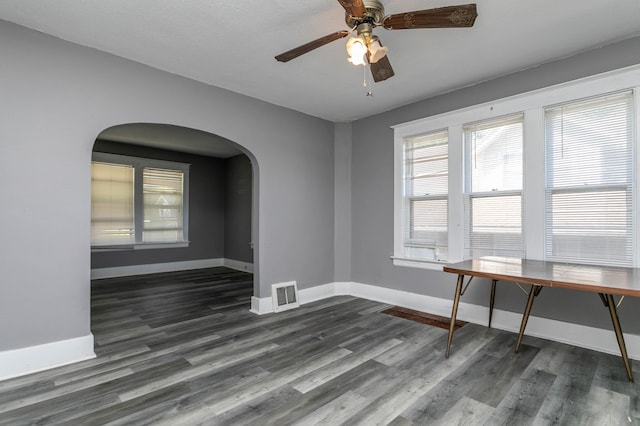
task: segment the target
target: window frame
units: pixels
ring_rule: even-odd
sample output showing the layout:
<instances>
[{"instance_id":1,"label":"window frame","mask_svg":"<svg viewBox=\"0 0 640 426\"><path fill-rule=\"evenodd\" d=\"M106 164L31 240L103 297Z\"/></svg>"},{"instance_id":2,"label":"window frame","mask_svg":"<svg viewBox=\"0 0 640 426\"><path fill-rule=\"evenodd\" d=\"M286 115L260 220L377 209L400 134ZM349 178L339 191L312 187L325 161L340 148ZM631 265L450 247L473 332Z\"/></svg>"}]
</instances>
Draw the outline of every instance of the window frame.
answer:
<instances>
[{"instance_id":1,"label":"window frame","mask_svg":"<svg viewBox=\"0 0 640 426\"><path fill-rule=\"evenodd\" d=\"M518 188L496 188L481 190L473 190L474 180L472 170L474 164L475 150L471 134L476 131L478 127L489 129L497 128L497 124L504 125L518 123L522 128L520 154L523 158L524 142L524 115L522 112L500 117L468 123L462 126L464 155L463 162L464 184L462 189L465 218L464 225L464 253L475 250L500 251L500 248L494 245L488 246L473 246L474 239L473 220L475 215L472 207L474 200L489 200L517 196L520 200L520 210L518 215L520 220L520 231L519 235L520 245L520 251L524 251L524 233L522 227L524 212L522 207L523 193L523 185L521 181ZM524 157L520 166L521 180L524 167ZM485 235L500 235L499 232Z\"/></svg>"},{"instance_id":2,"label":"window frame","mask_svg":"<svg viewBox=\"0 0 640 426\"><path fill-rule=\"evenodd\" d=\"M132 166L134 170L134 188L133 192L134 202L134 244L101 245L91 245L91 252L172 248L180 248L189 247L189 174L191 164L171 161L99 152L92 152L92 163L97 162L109 164ZM143 186L144 182L143 175L145 168L150 168L179 171L183 174L182 212L183 230L183 239L175 242L145 242L141 239L144 228L144 207Z\"/></svg>"},{"instance_id":3,"label":"window frame","mask_svg":"<svg viewBox=\"0 0 640 426\"><path fill-rule=\"evenodd\" d=\"M640 165L638 139L640 128L640 64L630 67L540 89L392 126L394 133L394 251L391 257L394 265L442 271L443 265L463 260L464 222L463 192L464 186L464 148L462 127L466 124L520 113L524 113L523 172L522 204L523 214L522 222L524 251L524 259L545 260L545 153L544 108L554 105L626 90L633 90L634 126L634 182L640 182ZM402 191L403 177L402 159L404 139L435 131L444 128L449 129L449 210L448 221L449 243L449 257L447 262L438 262L405 257L403 253L404 215ZM640 212L640 202L637 184L633 190L633 226L636 231ZM640 266L640 238L636 237L633 243L634 266Z\"/></svg>"}]
</instances>

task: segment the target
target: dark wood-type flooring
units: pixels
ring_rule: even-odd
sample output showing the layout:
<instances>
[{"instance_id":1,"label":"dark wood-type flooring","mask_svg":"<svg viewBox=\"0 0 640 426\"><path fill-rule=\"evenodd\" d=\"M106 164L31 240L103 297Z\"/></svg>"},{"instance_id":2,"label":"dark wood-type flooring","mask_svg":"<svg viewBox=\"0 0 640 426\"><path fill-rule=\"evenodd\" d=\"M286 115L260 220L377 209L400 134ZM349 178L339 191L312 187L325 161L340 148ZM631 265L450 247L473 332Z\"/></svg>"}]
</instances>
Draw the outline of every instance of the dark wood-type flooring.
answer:
<instances>
[{"instance_id":1,"label":"dark wood-type flooring","mask_svg":"<svg viewBox=\"0 0 640 426\"><path fill-rule=\"evenodd\" d=\"M252 275L223 268L210 269L94 281L92 289L92 329L96 344L96 359L0 382L0 425L35 424L112 425L243 425L340 425L459 425L485 424L492 425L619 425L640 424L640 385L628 383L620 357L526 336L519 354L513 354L516 335L468 323L455 333L450 359L444 359L447 330L380 313L390 306L352 297L336 297L277 314L258 316L249 312ZM638 363L633 363L638 378Z\"/></svg>"}]
</instances>

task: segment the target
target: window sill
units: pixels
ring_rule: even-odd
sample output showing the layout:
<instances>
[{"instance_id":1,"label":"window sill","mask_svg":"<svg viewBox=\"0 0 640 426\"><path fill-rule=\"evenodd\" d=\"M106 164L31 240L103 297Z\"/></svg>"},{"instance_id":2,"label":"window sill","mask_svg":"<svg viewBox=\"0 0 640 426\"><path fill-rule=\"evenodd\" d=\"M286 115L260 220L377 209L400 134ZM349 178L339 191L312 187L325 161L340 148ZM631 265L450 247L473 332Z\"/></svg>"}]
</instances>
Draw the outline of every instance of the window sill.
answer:
<instances>
[{"instance_id":1,"label":"window sill","mask_svg":"<svg viewBox=\"0 0 640 426\"><path fill-rule=\"evenodd\" d=\"M396 257L392 256L391 258L394 266L410 267L412 268L425 269L429 270L442 271L444 266L449 262L429 261L425 260Z\"/></svg>"},{"instance_id":2,"label":"window sill","mask_svg":"<svg viewBox=\"0 0 640 426\"><path fill-rule=\"evenodd\" d=\"M100 246L95 246L91 247L91 252L95 253L117 251L132 251L139 250L158 249L181 248L185 248L189 247L190 241L184 241L182 242L160 243L142 243L131 245Z\"/></svg>"}]
</instances>

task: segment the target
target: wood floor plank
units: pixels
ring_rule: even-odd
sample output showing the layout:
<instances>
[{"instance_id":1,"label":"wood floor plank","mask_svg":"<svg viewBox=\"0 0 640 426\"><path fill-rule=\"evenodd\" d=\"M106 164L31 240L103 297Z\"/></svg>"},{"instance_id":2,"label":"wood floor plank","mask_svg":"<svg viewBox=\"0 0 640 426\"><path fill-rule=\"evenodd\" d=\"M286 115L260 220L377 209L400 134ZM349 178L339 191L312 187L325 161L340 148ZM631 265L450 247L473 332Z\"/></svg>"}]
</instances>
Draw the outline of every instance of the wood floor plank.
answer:
<instances>
[{"instance_id":1,"label":"wood floor plank","mask_svg":"<svg viewBox=\"0 0 640 426\"><path fill-rule=\"evenodd\" d=\"M115 371L111 371L71 383L64 386L58 386L51 388L44 392L40 391L34 392L20 399L16 399L0 404L0 414L19 409L25 406L35 405L50 400L59 400L60 397L64 397L69 394L76 393L87 389L94 388L100 384L110 382L118 378L124 377L133 374L133 371L129 369L120 369Z\"/></svg>"},{"instance_id":2,"label":"wood floor plank","mask_svg":"<svg viewBox=\"0 0 640 426\"><path fill-rule=\"evenodd\" d=\"M474 387L482 382L488 370L499 366L501 360L488 354L477 352L445 378L413 403L410 409L402 412L403 416L417 424L427 424L443 420L454 405L464 397L473 397L468 394Z\"/></svg>"},{"instance_id":3,"label":"wood floor plank","mask_svg":"<svg viewBox=\"0 0 640 426\"><path fill-rule=\"evenodd\" d=\"M106 405L102 408L88 413L81 416L72 416L68 418L63 418L59 417L49 419L57 424L72 426L83 425L101 425L105 424L114 425L141 425L154 423L155 419L174 408L179 397L186 392L187 388L185 384L179 384L174 386L162 389L133 400L122 403L118 400L110 405Z\"/></svg>"},{"instance_id":4,"label":"wood floor plank","mask_svg":"<svg viewBox=\"0 0 640 426\"><path fill-rule=\"evenodd\" d=\"M319 369L335 361L344 357L351 352L341 348L320 355L305 359L304 362L299 362L284 370L272 374L265 380L251 386L240 388L236 386L231 388L225 392L226 396L208 400L208 404L216 414L221 414L237 406L250 400L270 392L282 386L289 384L299 377L303 376Z\"/></svg>"},{"instance_id":5,"label":"wood floor plank","mask_svg":"<svg viewBox=\"0 0 640 426\"><path fill-rule=\"evenodd\" d=\"M393 387L391 392L387 392L370 403L363 409L348 419L349 424L359 425L382 424L388 424L401 415L405 408L425 393L430 386L430 382L422 377L407 378L400 381L391 381Z\"/></svg>"},{"instance_id":6,"label":"wood floor plank","mask_svg":"<svg viewBox=\"0 0 640 426\"><path fill-rule=\"evenodd\" d=\"M638 384L629 382L626 377L620 374L620 369L624 367L620 357L608 354L600 353L593 354L597 359L597 367L595 371L595 375L593 381L593 385L602 388L630 396L637 395Z\"/></svg>"},{"instance_id":7,"label":"wood floor plank","mask_svg":"<svg viewBox=\"0 0 640 426\"><path fill-rule=\"evenodd\" d=\"M419 352L430 346L439 338L442 342L447 332L436 327L419 327L423 330L419 333L409 333L402 338L403 344L399 345L376 356L375 360L389 366L396 366L405 361L415 362L416 359L420 359Z\"/></svg>"},{"instance_id":8,"label":"wood floor plank","mask_svg":"<svg viewBox=\"0 0 640 426\"><path fill-rule=\"evenodd\" d=\"M315 371L302 376L298 380L293 381L292 386L302 393L306 393L343 374L387 351L401 344L400 340L394 338L384 342L378 343L366 350L355 352L347 351L350 353L337 362L332 363L321 370Z\"/></svg>"},{"instance_id":9,"label":"wood floor plank","mask_svg":"<svg viewBox=\"0 0 640 426\"><path fill-rule=\"evenodd\" d=\"M530 362L534 359L540 349L535 347L526 345L522 345L518 354L511 352L499 359L497 364L491 365L486 368L480 367L483 372L483 378L475 383L473 387L466 395L471 398L496 408L506 395L512 391L512 387L522 376Z\"/></svg>"},{"instance_id":10,"label":"wood floor plank","mask_svg":"<svg viewBox=\"0 0 640 426\"><path fill-rule=\"evenodd\" d=\"M432 422L434 426L458 425L473 426L480 426L492 424L489 420L492 416L495 408L467 397L463 396L460 400L456 402L441 420Z\"/></svg>"},{"instance_id":11,"label":"wood floor plank","mask_svg":"<svg viewBox=\"0 0 640 426\"><path fill-rule=\"evenodd\" d=\"M346 418L350 418L365 407L369 403L368 399L352 391L347 391L304 417L298 419L292 423L295 426L317 425L324 424L328 425L339 424Z\"/></svg>"},{"instance_id":12,"label":"wood floor plank","mask_svg":"<svg viewBox=\"0 0 640 426\"><path fill-rule=\"evenodd\" d=\"M255 419L270 419L276 416L281 411L283 406L296 403L304 397L301 394L287 385L285 385L271 392L264 394L249 402L241 404L223 414L215 417L217 424L226 425L257 425L262 426L268 423L263 421L258 421ZM211 423L211 419L206 419L204 424Z\"/></svg>"},{"instance_id":13,"label":"wood floor plank","mask_svg":"<svg viewBox=\"0 0 640 426\"><path fill-rule=\"evenodd\" d=\"M532 369L528 369L509 390L496 408L488 423L498 425L521 425L533 423L547 395L557 376L541 370Z\"/></svg>"},{"instance_id":14,"label":"wood floor plank","mask_svg":"<svg viewBox=\"0 0 640 426\"><path fill-rule=\"evenodd\" d=\"M367 397L371 390L375 390L379 383L385 382L392 374L389 368L374 361L369 360L313 389L306 393L300 398L281 405L277 411L256 418L249 424L260 425L270 424L275 425L287 424L309 415L348 391ZM343 419L340 423L349 424L347 419Z\"/></svg>"},{"instance_id":15,"label":"wood floor plank","mask_svg":"<svg viewBox=\"0 0 640 426\"><path fill-rule=\"evenodd\" d=\"M620 425L631 424L633 420L630 415L629 410L629 396L595 386L591 388L588 399L577 423L583 425L593 426L600 425ZM608 409L601 409L605 407Z\"/></svg>"},{"instance_id":16,"label":"wood floor plank","mask_svg":"<svg viewBox=\"0 0 640 426\"><path fill-rule=\"evenodd\" d=\"M233 364L241 362L254 357L259 354L276 350L278 346L274 344L269 345L261 345L250 351L244 350L239 353L235 353L233 357L226 357L219 360L208 362L202 365L190 366L170 374L164 374L157 377L152 381L119 394L121 401L127 401L172 385L190 380L199 376L211 374L214 370L225 368Z\"/></svg>"}]
</instances>

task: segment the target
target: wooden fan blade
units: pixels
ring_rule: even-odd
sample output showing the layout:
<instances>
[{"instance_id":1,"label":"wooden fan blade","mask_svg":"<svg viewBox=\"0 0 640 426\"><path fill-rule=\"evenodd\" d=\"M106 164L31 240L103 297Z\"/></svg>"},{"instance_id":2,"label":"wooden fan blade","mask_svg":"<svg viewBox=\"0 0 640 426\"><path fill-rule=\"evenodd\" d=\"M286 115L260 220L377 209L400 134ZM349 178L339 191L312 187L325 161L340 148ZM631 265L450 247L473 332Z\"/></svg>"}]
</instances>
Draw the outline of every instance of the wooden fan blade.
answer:
<instances>
[{"instance_id":1,"label":"wooden fan blade","mask_svg":"<svg viewBox=\"0 0 640 426\"><path fill-rule=\"evenodd\" d=\"M370 64L371 71L374 81L377 82L383 81L395 75L394 71L391 65L387 55L386 55L375 63Z\"/></svg>"},{"instance_id":2,"label":"wooden fan blade","mask_svg":"<svg viewBox=\"0 0 640 426\"><path fill-rule=\"evenodd\" d=\"M390 15L384 18L383 23L384 28L392 30L402 29L423 28L439 28L462 27L469 27L473 26L477 15L476 4L467 4L465 5L452 6L423 10L396 14Z\"/></svg>"},{"instance_id":3,"label":"wooden fan blade","mask_svg":"<svg viewBox=\"0 0 640 426\"><path fill-rule=\"evenodd\" d=\"M362 0L338 0L347 13L356 18L360 18L365 16L366 10L364 4Z\"/></svg>"},{"instance_id":4,"label":"wooden fan blade","mask_svg":"<svg viewBox=\"0 0 640 426\"><path fill-rule=\"evenodd\" d=\"M333 33L292 49L279 55L274 58L281 62L287 62L302 55L311 51L315 49L323 46L333 41L346 37L351 32L347 31L338 31L340 32Z\"/></svg>"}]
</instances>

